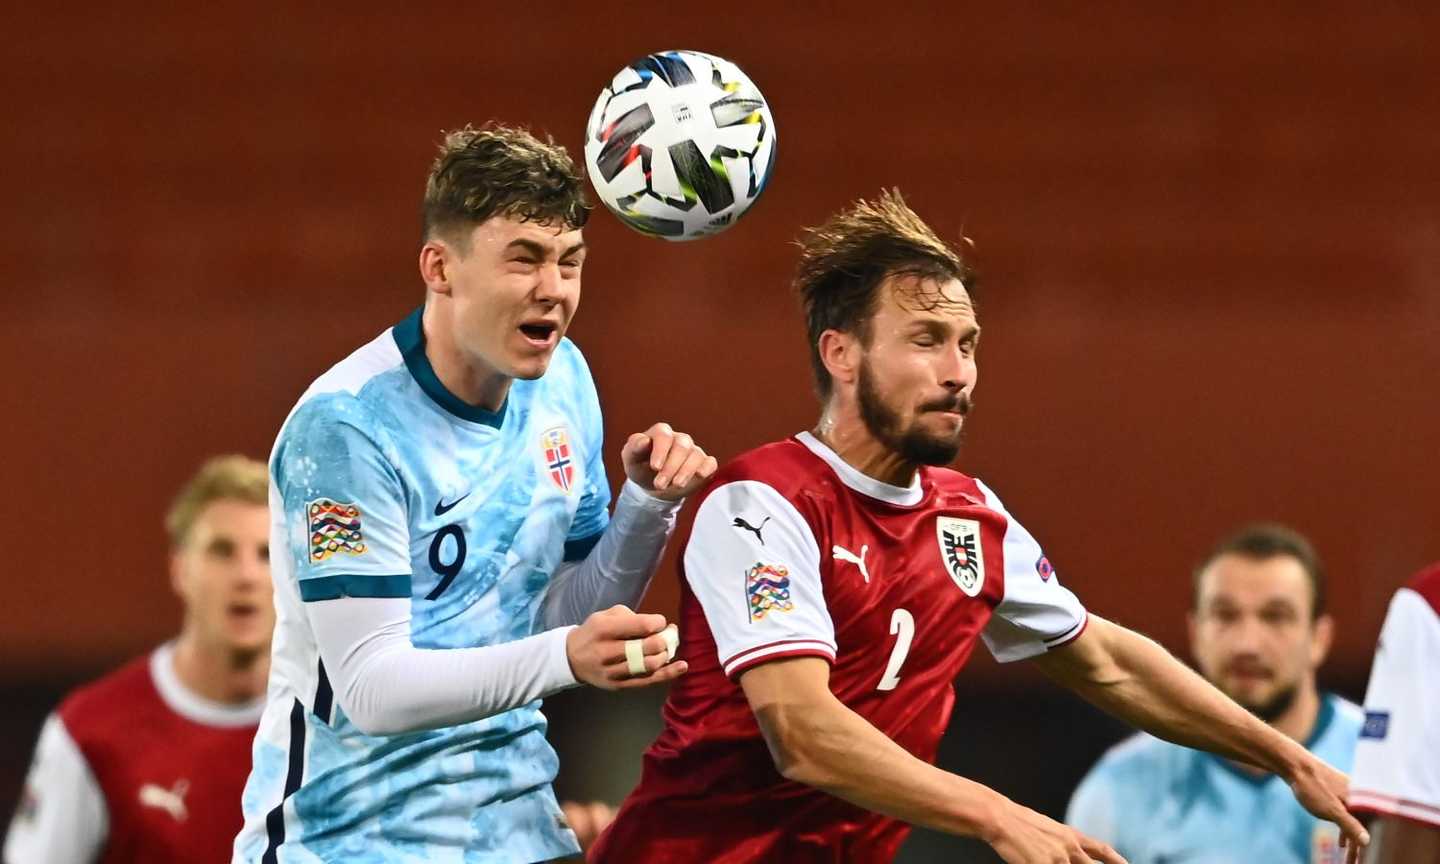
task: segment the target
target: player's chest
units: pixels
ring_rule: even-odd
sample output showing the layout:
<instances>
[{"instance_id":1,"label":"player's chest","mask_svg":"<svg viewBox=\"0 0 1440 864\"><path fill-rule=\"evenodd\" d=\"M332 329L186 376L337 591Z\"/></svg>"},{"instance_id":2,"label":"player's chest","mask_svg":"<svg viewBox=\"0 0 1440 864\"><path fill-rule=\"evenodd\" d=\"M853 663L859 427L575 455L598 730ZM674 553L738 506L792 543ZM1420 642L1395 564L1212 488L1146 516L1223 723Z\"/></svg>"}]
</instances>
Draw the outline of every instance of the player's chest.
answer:
<instances>
[{"instance_id":1,"label":"player's chest","mask_svg":"<svg viewBox=\"0 0 1440 864\"><path fill-rule=\"evenodd\" d=\"M466 591L482 592L508 572L520 572L525 579L535 569L550 572L563 553L563 542L589 478L585 474L587 458L579 431L569 418L555 413L534 413L515 428L458 440L448 454L434 454L416 467L409 479L409 541L416 582L429 600L450 593L457 579L467 583Z\"/></svg>"},{"instance_id":2,"label":"player's chest","mask_svg":"<svg viewBox=\"0 0 1440 864\"><path fill-rule=\"evenodd\" d=\"M836 511L820 551L822 580L841 656L889 647L906 654L906 661L957 667L946 672L953 675L1003 595L1005 518L987 507L951 507L917 514L875 514L864 511Z\"/></svg>"},{"instance_id":3,"label":"player's chest","mask_svg":"<svg viewBox=\"0 0 1440 864\"><path fill-rule=\"evenodd\" d=\"M202 734L178 730L166 736L151 736L149 743L134 740L127 745L128 758L111 766L100 779L110 819L110 833L114 843L137 852L127 860L221 860L213 856L228 854L228 843L218 841L220 835L232 837L241 825L237 803L250 767L249 739L254 730L216 730Z\"/></svg>"}]
</instances>

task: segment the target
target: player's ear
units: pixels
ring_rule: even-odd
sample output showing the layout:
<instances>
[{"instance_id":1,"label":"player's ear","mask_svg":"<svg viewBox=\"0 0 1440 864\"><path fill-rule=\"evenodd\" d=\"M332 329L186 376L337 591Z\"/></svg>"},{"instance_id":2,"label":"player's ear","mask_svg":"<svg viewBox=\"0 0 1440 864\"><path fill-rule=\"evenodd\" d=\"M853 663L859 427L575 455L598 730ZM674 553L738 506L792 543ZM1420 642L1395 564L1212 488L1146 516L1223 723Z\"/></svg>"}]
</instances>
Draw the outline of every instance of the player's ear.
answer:
<instances>
[{"instance_id":1,"label":"player's ear","mask_svg":"<svg viewBox=\"0 0 1440 864\"><path fill-rule=\"evenodd\" d=\"M857 380L861 361L861 348L860 341L855 335L834 329L828 329L821 334L818 341L818 352L823 364L833 380L837 383L853 383Z\"/></svg>"},{"instance_id":2,"label":"player's ear","mask_svg":"<svg viewBox=\"0 0 1440 864\"><path fill-rule=\"evenodd\" d=\"M428 290L440 294L450 294L451 290L448 278L449 251L443 241L435 238L429 238L422 246L418 260L420 275Z\"/></svg>"},{"instance_id":3,"label":"player's ear","mask_svg":"<svg viewBox=\"0 0 1440 864\"><path fill-rule=\"evenodd\" d=\"M1312 629L1311 652L1312 667L1317 668L1324 663L1333 643L1334 631L1334 620L1329 614L1322 614L1315 619Z\"/></svg>"},{"instance_id":4,"label":"player's ear","mask_svg":"<svg viewBox=\"0 0 1440 864\"><path fill-rule=\"evenodd\" d=\"M1196 612L1192 609L1186 613L1186 626L1191 658L1198 658L1197 643L1197 630L1198 626Z\"/></svg>"}]
</instances>

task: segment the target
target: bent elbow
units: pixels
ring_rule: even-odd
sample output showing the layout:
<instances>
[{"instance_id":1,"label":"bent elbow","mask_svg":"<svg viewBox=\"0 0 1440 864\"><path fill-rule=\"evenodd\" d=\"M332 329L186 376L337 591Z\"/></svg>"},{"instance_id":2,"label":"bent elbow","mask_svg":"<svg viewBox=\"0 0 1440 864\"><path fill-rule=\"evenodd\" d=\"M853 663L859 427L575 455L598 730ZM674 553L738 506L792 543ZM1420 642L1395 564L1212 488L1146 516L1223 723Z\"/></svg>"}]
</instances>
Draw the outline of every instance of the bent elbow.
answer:
<instances>
[{"instance_id":1,"label":"bent elbow","mask_svg":"<svg viewBox=\"0 0 1440 864\"><path fill-rule=\"evenodd\" d=\"M772 760L778 773L787 780L822 789L829 789L836 783L836 773L828 768L825 759L807 741L812 740L809 736L792 732L769 742Z\"/></svg>"}]
</instances>

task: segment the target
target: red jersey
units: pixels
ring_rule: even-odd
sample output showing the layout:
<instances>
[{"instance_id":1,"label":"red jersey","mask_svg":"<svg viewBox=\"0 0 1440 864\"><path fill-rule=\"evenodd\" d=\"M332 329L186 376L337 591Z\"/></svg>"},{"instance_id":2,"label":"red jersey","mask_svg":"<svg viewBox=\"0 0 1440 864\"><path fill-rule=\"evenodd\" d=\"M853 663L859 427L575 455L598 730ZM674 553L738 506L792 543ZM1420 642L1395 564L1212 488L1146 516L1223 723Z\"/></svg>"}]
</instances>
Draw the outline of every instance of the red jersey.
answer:
<instances>
[{"instance_id":1,"label":"red jersey","mask_svg":"<svg viewBox=\"0 0 1440 864\"><path fill-rule=\"evenodd\" d=\"M185 691L174 674L168 645L69 695L46 723L27 783L25 798L5 844L7 864L35 861L96 864L199 864L228 861L242 823L240 798L251 765L251 748L263 701L236 708L210 702Z\"/></svg>"},{"instance_id":2,"label":"red jersey","mask_svg":"<svg viewBox=\"0 0 1440 864\"><path fill-rule=\"evenodd\" d=\"M680 652L690 671L673 685L663 713L664 730L645 754L641 781L590 855L598 864L890 861L910 829L905 823L862 809L779 775L737 679L748 668L783 657L816 656L831 662L830 687L839 700L917 757L932 763L955 701L952 683L981 637L1002 662L1032 656L1079 636L1087 617L1075 596L1061 586L1036 542L981 482L953 470L922 467L912 487L892 487L858 472L816 439L806 434L751 451L724 468L701 498L682 562Z\"/></svg>"}]
</instances>

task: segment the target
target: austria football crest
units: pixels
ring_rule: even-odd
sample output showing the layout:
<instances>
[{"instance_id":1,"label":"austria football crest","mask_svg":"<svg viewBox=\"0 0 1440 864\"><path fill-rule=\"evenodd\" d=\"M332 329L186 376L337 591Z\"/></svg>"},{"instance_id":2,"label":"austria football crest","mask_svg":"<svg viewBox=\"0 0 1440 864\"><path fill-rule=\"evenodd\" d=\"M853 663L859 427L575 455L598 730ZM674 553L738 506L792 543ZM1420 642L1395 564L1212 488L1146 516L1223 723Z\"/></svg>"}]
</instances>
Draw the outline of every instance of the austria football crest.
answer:
<instances>
[{"instance_id":1,"label":"austria football crest","mask_svg":"<svg viewBox=\"0 0 1440 864\"><path fill-rule=\"evenodd\" d=\"M566 426L556 426L542 433L542 455L550 478L557 487L568 494L571 490L574 479L574 465Z\"/></svg>"},{"instance_id":2,"label":"austria football crest","mask_svg":"<svg viewBox=\"0 0 1440 864\"><path fill-rule=\"evenodd\" d=\"M937 533L942 560L949 574L958 586L967 596L976 597L984 586L984 566L980 535L980 524L977 520L940 516L937 520Z\"/></svg>"}]
</instances>

